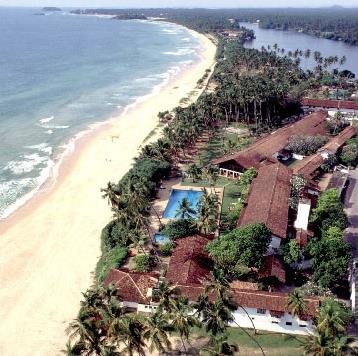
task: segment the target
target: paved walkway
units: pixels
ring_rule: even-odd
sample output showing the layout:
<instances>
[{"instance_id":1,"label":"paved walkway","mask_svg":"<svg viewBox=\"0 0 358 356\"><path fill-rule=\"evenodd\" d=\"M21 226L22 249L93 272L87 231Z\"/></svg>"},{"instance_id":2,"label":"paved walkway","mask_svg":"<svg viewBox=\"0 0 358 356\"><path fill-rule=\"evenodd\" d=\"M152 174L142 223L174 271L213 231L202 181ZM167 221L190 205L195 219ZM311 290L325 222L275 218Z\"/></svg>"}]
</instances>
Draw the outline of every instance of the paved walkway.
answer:
<instances>
[{"instance_id":1,"label":"paved walkway","mask_svg":"<svg viewBox=\"0 0 358 356\"><path fill-rule=\"evenodd\" d=\"M356 170L351 170L349 176L349 184L347 190L345 194L344 202L345 210L348 216L349 222L349 226L346 230L345 237L346 237L346 241L350 243L353 247L353 256L358 259L358 168L354 169Z\"/></svg>"}]
</instances>

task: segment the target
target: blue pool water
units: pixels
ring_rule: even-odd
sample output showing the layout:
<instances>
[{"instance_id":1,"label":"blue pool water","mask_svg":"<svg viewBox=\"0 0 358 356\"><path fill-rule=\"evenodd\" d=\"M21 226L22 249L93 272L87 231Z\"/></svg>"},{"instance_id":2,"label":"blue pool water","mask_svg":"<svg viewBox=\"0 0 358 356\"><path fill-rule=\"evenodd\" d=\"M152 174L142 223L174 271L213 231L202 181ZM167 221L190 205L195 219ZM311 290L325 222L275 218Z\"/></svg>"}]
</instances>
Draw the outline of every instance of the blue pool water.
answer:
<instances>
[{"instance_id":1,"label":"blue pool water","mask_svg":"<svg viewBox=\"0 0 358 356\"><path fill-rule=\"evenodd\" d=\"M173 219L174 219L180 204L184 198L188 199L191 203L191 207L196 210L197 210L197 206L201 196L203 195L203 192L199 191L174 189L171 193L169 200L163 215L164 218ZM192 217L195 218L196 214L193 214Z\"/></svg>"},{"instance_id":2,"label":"blue pool water","mask_svg":"<svg viewBox=\"0 0 358 356\"><path fill-rule=\"evenodd\" d=\"M154 236L154 242L158 244L165 244L171 242L171 239L170 238L166 236L161 234L162 233L156 233Z\"/></svg>"}]
</instances>

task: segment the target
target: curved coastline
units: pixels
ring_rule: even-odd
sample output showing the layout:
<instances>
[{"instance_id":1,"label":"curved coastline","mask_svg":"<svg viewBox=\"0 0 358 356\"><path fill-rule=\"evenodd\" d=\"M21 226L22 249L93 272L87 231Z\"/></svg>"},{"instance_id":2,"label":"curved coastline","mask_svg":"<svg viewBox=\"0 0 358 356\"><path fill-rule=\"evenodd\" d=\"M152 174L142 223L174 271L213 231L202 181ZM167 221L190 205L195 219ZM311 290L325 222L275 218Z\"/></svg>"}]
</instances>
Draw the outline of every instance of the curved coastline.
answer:
<instances>
[{"instance_id":1,"label":"curved coastline","mask_svg":"<svg viewBox=\"0 0 358 356\"><path fill-rule=\"evenodd\" d=\"M0 222L0 258L2 266L0 270L0 315L2 322L0 333L0 353L8 355L24 354L29 350L36 350L35 355L49 355L59 354L66 341L64 330L70 320L76 315L81 297L81 293L91 284L91 275L100 253L100 231L110 218L110 211L101 197L100 190L109 180L116 181L129 169L139 147L158 123L156 115L159 111L170 110L174 107L195 88L197 81L203 76L206 69L213 67L216 46L205 36L189 30L194 35L200 39L201 47L200 59L187 67L174 78L155 92L131 106L123 113L77 139L75 144L76 148L72 154L64 156L58 170L57 180L49 180L33 198L5 220ZM15 341L21 328L22 340L21 345ZM190 99L195 100L199 91Z\"/></svg>"}]
</instances>

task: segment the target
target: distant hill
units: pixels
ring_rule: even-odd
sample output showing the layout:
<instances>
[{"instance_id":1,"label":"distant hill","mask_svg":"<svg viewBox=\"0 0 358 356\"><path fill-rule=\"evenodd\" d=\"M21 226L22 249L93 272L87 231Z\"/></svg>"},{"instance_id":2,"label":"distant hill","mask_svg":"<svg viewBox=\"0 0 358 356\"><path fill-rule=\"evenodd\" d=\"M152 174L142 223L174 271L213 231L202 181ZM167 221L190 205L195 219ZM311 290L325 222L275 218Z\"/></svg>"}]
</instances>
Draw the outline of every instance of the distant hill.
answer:
<instances>
[{"instance_id":1,"label":"distant hill","mask_svg":"<svg viewBox=\"0 0 358 356\"><path fill-rule=\"evenodd\" d=\"M55 7L45 7L41 10L44 11L49 12L58 11L62 11L62 9Z\"/></svg>"}]
</instances>

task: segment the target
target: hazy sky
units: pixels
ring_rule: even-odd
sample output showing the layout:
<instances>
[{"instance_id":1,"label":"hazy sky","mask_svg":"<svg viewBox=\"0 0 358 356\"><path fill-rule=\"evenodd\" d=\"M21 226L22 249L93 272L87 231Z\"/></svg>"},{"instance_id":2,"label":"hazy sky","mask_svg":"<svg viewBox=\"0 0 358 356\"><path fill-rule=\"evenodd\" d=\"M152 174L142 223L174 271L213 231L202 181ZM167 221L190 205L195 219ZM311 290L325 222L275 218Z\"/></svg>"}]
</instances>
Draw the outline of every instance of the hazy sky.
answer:
<instances>
[{"instance_id":1,"label":"hazy sky","mask_svg":"<svg viewBox=\"0 0 358 356\"><path fill-rule=\"evenodd\" d=\"M37 7L48 6L77 7L163 7L289 7L316 7L329 6L337 4L348 7L357 7L357 0L294 0L290 1L284 0L207 0L0 0L0 6L33 6Z\"/></svg>"}]
</instances>

